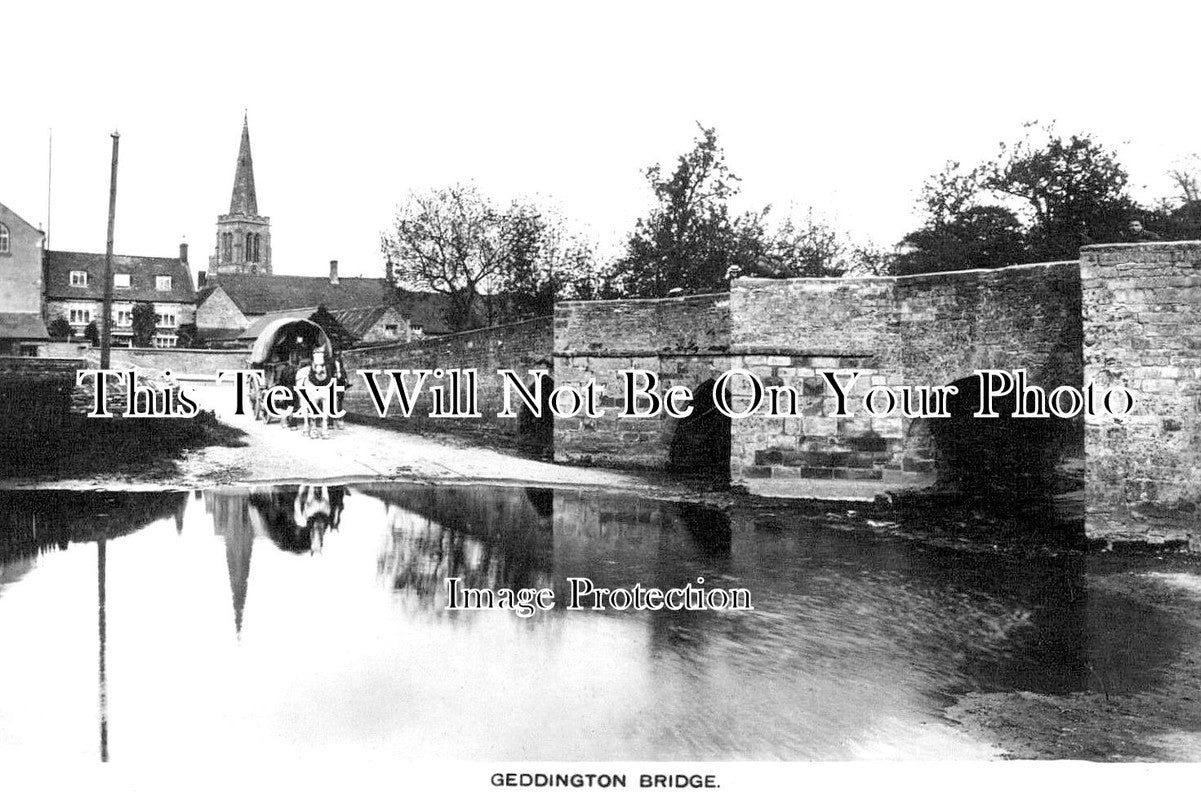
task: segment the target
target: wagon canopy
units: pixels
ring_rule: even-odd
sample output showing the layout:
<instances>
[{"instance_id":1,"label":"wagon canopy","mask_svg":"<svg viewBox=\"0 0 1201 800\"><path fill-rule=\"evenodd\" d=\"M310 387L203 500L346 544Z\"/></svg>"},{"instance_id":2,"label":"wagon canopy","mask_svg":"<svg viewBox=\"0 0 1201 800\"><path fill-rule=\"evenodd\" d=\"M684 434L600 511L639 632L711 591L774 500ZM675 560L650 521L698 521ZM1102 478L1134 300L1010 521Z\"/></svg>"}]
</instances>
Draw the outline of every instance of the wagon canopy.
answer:
<instances>
[{"instance_id":1,"label":"wagon canopy","mask_svg":"<svg viewBox=\"0 0 1201 800\"><path fill-rule=\"evenodd\" d=\"M307 319L286 317L269 322L255 339L248 361L252 364L260 365L271 362L287 360L289 353L297 349L306 354L318 349L324 350L328 359L332 359L334 353L328 337L319 325Z\"/></svg>"}]
</instances>

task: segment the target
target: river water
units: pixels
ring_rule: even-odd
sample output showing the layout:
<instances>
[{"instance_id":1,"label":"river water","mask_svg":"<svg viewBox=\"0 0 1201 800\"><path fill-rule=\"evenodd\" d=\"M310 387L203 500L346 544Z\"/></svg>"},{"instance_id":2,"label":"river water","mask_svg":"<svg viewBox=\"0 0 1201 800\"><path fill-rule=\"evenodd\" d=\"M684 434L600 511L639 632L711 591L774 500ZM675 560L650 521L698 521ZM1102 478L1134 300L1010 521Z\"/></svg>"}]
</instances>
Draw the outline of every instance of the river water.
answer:
<instances>
[{"instance_id":1,"label":"river water","mask_svg":"<svg viewBox=\"0 0 1201 800\"><path fill-rule=\"evenodd\" d=\"M183 493L0 492L0 757L56 756L129 762L284 756L407 759L724 759L989 758L1000 753L946 722L942 710L967 691L1134 692L1153 684L1182 647L1178 625L1128 596L1097 589L1089 556L1077 553L944 548L907 536L897 523L843 510L739 508L727 510L597 491L391 484L341 487L279 486ZM705 585L749 590L754 611L570 611L563 608L569 577L585 577L602 587ZM559 607L523 619L510 611L447 611L448 577L478 588L554 588Z\"/></svg>"}]
</instances>

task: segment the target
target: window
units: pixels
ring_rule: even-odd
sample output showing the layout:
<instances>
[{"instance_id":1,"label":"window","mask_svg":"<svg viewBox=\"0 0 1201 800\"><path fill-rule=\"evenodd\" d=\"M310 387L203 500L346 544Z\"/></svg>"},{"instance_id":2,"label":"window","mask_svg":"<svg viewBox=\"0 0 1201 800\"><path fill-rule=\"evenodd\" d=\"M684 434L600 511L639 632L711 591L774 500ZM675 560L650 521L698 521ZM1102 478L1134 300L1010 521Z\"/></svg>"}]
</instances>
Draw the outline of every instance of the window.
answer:
<instances>
[{"instance_id":1,"label":"window","mask_svg":"<svg viewBox=\"0 0 1201 800\"><path fill-rule=\"evenodd\" d=\"M254 234L253 241L253 261L258 262L261 260L260 256L261 234Z\"/></svg>"},{"instance_id":2,"label":"window","mask_svg":"<svg viewBox=\"0 0 1201 800\"><path fill-rule=\"evenodd\" d=\"M170 291L172 287L172 280L171 276L156 275L156 290L161 291Z\"/></svg>"},{"instance_id":3,"label":"window","mask_svg":"<svg viewBox=\"0 0 1201 800\"><path fill-rule=\"evenodd\" d=\"M228 233L224 233L221 237L222 261L227 263L231 261L232 255L232 234Z\"/></svg>"},{"instance_id":4,"label":"window","mask_svg":"<svg viewBox=\"0 0 1201 800\"><path fill-rule=\"evenodd\" d=\"M156 315L156 325L159 327L172 328L176 327L176 315L173 313L162 313Z\"/></svg>"},{"instance_id":5,"label":"window","mask_svg":"<svg viewBox=\"0 0 1201 800\"><path fill-rule=\"evenodd\" d=\"M0 254L6 254L10 252L10 236L9 229L4 224L0 223Z\"/></svg>"},{"instance_id":6,"label":"window","mask_svg":"<svg viewBox=\"0 0 1201 800\"><path fill-rule=\"evenodd\" d=\"M386 324L384 327L386 333L390 335L397 335L399 327L395 324Z\"/></svg>"},{"instance_id":7,"label":"window","mask_svg":"<svg viewBox=\"0 0 1201 800\"><path fill-rule=\"evenodd\" d=\"M21 344L19 348L19 356L36 357L38 354L38 345L33 345Z\"/></svg>"},{"instance_id":8,"label":"window","mask_svg":"<svg viewBox=\"0 0 1201 800\"><path fill-rule=\"evenodd\" d=\"M117 309L115 312L115 322L118 327L132 327L132 309Z\"/></svg>"},{"instance_id":9,"label":"window","mask_svg":"<svg viewBox=\"0 0 1201 800\"><path fill-rule=\"evenodd\" d=\"M91 309L84 307L75 307L69 309L69 323L79 325L85 325L91 321Z\"/></svg>"},{"instance_id":10,"label":"window","mask_svg":"<svg viewBox=\"0 0 1201 800\"><path fill-rule=\"evenodd\" d=\"M69 281L71 286L87 287L88 283L88 274L86 271L78 270L71 270L69 276Z\"/></svg>"},{"instance_id":11,"label":"window","mask_svg":"<svg viewBox=\"0 0 1201 800\"><path fill-rule=\"evenodd\" d=\"M157 348L170 348L175 346L178 340L177 336L171 335L155 335L152 340L152 345Z\"/></svg>"},{"instance_id":12,"label":"window","mask_svg":"<svg viewBox=\"0 0 1201 800\"><path fill-rule=\"evenodd\" d=\"M115 273L113 276L114 288L123 289L131 288L131 278L130 274L124 273Z\"/></svg>"}]
</instances>

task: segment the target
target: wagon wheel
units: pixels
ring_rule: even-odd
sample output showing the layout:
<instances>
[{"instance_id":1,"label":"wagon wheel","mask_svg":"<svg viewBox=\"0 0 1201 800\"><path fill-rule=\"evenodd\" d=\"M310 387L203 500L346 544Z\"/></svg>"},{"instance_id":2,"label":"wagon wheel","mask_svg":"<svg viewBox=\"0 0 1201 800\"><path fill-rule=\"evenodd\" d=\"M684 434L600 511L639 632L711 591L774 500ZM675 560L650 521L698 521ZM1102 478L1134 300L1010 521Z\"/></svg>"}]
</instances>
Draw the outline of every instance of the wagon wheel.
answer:
<instances>
[{"instance_id":1,"label":"wagon wheel","mask_svg":"<svg viewBox=\"0 0 1201 800\"><path fill-rule=\"evenodd\" d=\"M259 420L260 416L269 422L269 418L264 407L262 388L257 378L251 375L247 382L247 389L248 399L252 408L255 421Z\"/></svg>"}]
</instances>

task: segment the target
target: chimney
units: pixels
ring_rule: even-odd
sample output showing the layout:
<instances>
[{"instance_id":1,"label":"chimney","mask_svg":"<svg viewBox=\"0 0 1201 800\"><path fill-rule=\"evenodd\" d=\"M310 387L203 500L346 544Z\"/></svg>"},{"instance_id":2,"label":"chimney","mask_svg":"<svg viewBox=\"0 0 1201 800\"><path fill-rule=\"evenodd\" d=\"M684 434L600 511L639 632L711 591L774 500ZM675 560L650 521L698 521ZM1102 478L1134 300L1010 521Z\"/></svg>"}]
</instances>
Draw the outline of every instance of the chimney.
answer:
<instances>
[{"instance_id":1,"label":"chimney","mask_svg":"<svg viewBox=\"0 0 1201 800\"><path fill-rule=\"evenodd\" d=\"M206 285L207 275L206 271L200 270L197 274L197 288L202 288Z\"/></svg>"},{"instance_id":2,"label":"chimney","mask_svg":"<svg viewBox=\"0 0 1201 800\"><path fill-rule=\"evenodd\" d=\"M330 260L329 279L330 285L339 285L338 268L338 260Z\"/></svg>"},{"instance_id":3,"label":"chimney","mask_svg":"<svg viewBox=\"0 0 1201 800\"><path fill-rule=\"evenodd\" d=\"M188 245L186 241L182 241L179 246L179 258L180 262L186 265L188 262Z\"/></svg>"}]
</instances>

